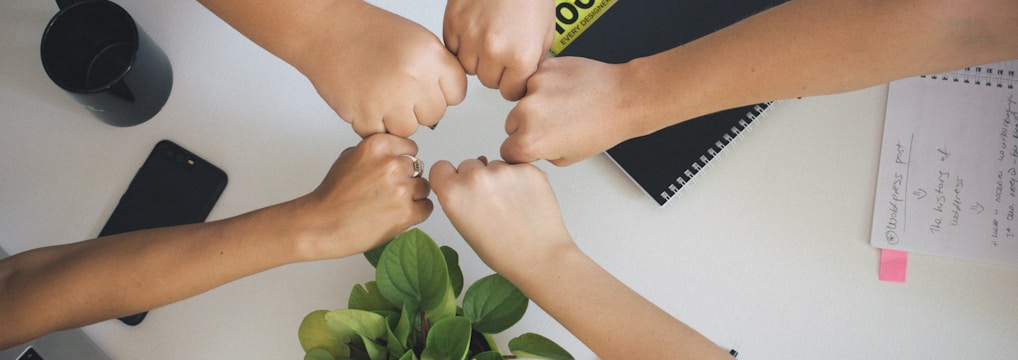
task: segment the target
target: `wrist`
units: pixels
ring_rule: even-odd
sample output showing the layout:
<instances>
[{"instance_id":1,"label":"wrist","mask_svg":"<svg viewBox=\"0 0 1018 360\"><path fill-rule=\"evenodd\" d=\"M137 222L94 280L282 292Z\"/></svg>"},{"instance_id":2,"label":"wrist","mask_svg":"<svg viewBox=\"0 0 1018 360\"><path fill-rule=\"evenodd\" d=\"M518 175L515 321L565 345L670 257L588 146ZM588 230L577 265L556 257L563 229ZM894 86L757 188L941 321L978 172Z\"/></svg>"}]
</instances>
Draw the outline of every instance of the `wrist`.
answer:
<instances>
[{"instance_id":1,"label":"wrist","mask_svg":"<svg viewBox=\"0 0 1018 360\"><path fill-rule=\"evenodd\" d=\"M361 32L369 31L370 25L363 24L371 16L368 12L373 6L361 0L340 0L336 1L328 1L315 11L308 12L309 16L302 19L298 34L290 36L288 40L294 42L287 49L286 53L276 54L281 58L310 79L315 79L314 75L320 68L327 72L329 67L337 61L336 56L345 52L337 52L336 49L349 49L354 41L362 36Z\"/></svg>"},{"instance_id":2,"label":"wrist","mask_svg":"<svg viewBox=\"0 0 1018 360\"><path fill-rule=\"evenodd\" d=\"M632 104L633 118L632 132L629 138L647 135L672 125L719 110L710 102L713 87L719 86L717 78L712 79L708 74L710 70L697 68L691 63L682 61L682 56L672 54L682 47L667 52L632 60L623 64L622 77L626 79L621 87L628 98L626 103Z\"/></svg>"},{"instance_id":3,"label":"wrist","mask_svg":"<svg viewBox=\"0 0 1018 360\"><path fill-rule=\"evenodd\" d=\"M646 58L638 58L619 65L621 70L620 74L619 93L622 98L621 104L629 104L629 112L631 119L627 122L629 127L623 130L625 139L629 139L649 134L661 128L659 124L660 113L668 111L663 109L663 105L654 98L663 90L658 88L654 76L654 64Z\"/></svg>"},{"instance_id":4,"label":"wrist","mask_svg":"<svg viewBox=\"0 0 1018 360\"><path fill-rule=\"evenodd\" d=\"M313 261L326 258L323 237L318 231L321 227L315 221L314 214L310 212L303 197L257 210L254 214L255 218L251 222L260 234L258 236L276 244L275 246L280 252L277 256L287 259L287 263Z\"/></svg>"},{"instance_id":5,"label":"wrist","mask_svg":"<svg viewBox=\"0 0 1018 360\"><path fill-rule=\"evenodd\" d=\"M573 241L566 236L565 241L549 240L553 245L546 248L542 251L524 254L521 259L509 264L502 269L495 269L498 273L524 291L540 286L548 279L556 279L562 276L564 269L576 266L588 257L577 247Z\"/></svg>"}]
</instances>

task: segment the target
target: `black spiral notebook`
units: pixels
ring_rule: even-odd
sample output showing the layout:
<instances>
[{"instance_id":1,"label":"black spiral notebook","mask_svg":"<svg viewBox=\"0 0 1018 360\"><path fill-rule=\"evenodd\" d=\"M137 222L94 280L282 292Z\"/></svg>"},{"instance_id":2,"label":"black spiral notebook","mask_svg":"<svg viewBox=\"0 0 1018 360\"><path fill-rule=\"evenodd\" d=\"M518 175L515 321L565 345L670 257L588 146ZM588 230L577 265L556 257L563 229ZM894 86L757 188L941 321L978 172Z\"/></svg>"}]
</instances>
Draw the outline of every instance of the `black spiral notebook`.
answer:
<instances>
[{"instance_id":1,"label":"black spiral notebook","mask_svg":"<svg viewBox=\"0 0 1018 360\"><path fill-rule=\"evenodd\" d=\"M704 0L686 1L664 0L616 1L560 52L558 56L579 56L610 63L620 63L661 52L699 38L784 2L784 0ZM663 206L672 198L712 160L769 107L770 103L762 103L727 110L685 121L649 135L625 141L606 152L648 195Z\"/></svg>"}]
</instances>

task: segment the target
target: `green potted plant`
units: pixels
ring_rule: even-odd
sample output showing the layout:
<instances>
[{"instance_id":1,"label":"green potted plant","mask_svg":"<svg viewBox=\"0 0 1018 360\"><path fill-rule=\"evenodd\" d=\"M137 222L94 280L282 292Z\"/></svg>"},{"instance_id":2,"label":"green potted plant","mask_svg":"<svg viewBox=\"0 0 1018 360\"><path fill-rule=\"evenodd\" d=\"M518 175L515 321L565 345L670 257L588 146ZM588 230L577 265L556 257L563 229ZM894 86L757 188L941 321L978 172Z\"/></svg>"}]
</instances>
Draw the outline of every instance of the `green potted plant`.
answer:
<instances>
[{"instance_id":1,"label":"green potted plant","mask_svg":"<svg viewBox=\"0 0 1018 360\"><path fill-rule=\"evenodd\" d=\"M313 311L304 318L298 330L299 340L306 353L305 360L363 359L379 360L442 359L471 359L484 360L526 358L549 359L573 359L569 353L549 339L533 333L527 333L508 341L510 354L501 354L491 335L504 331L520 320L526 311L529 301L523 293L500 275L493 274L480 279L469 287L463 295L462 307L457 306L456 300L463 289L463 276L458 263L458 253L447 246L440 247L424 232L415 227L380 248L364 253L376 271L375 281L355 285L351 292L347 309Z\"/></svg>"}]
</instances>

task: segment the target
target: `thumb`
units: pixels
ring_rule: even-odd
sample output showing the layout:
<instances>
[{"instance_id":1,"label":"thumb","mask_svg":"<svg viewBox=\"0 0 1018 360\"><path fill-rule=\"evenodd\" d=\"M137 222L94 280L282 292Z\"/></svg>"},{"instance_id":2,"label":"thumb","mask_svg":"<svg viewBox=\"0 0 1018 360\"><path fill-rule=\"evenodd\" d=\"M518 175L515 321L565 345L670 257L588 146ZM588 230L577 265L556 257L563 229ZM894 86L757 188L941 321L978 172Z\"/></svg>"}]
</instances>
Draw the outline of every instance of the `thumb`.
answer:
<instances>
[{"instance_id":1,"label":"thumb","mask_svg":"<svg viewBox=\"0 0 1018 360\"><path fill-rule=\"evenodd\" d=\"M523 140L524 136L520 133L516 133L511 135L505 140L501 146L500 151L501 156L504 161L511 164L522 163L529 163L539 160L540 158L527 143L527 142Z\"/></svg>"},{"instance_id":2,"label":"thumb","mask_svg":"<svg viewBox=\"0 0 1018 360\"><path fill-rule=\"evenodd\" d=\"M459 104L465 99L467 87L467 79L466 74L458 59L450 53L446 52L442 59L442 73L439 77L439 86L443 94L448 105L455 105Z\"/></svg>"},{"instance_id":3,"label":"thumb","mask_svg":"<svg viewBox=\"0 0 1018 360\"><path fill-rule=\"evenodd\" d=\"M429 173L429 181L435 194L441 197L453 176L456 175L456 169L448 160L440 160L433 164Z\"/></svg>"}]
</instances>

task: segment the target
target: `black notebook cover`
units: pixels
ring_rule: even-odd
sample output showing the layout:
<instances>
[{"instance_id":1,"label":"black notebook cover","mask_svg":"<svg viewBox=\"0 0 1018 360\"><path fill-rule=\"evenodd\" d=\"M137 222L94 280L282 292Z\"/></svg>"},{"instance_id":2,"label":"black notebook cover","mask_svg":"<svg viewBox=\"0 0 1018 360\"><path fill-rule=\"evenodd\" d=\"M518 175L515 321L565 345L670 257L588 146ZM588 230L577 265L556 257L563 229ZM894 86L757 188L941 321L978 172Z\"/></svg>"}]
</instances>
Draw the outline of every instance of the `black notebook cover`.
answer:
<instances>
[{"instance_id":1,"label":"black notebook cover","mask_svg":"<svg viewBox=\"0 0 1018 360\"><path fill-rule=\"evenodd\" d=\"M783 0L702 0L688 1L666 0L648 0L644 1L618 1L558 55L561 56L579 56L610 63L623 63L635 58L647 56L673 48L701 37L784 2ZM608 155L637 183L662 206L671 198L768 107L769 103L731 109L685 121L649 135L626 141L607 151Z\"/></svg>"}]
</instances>

